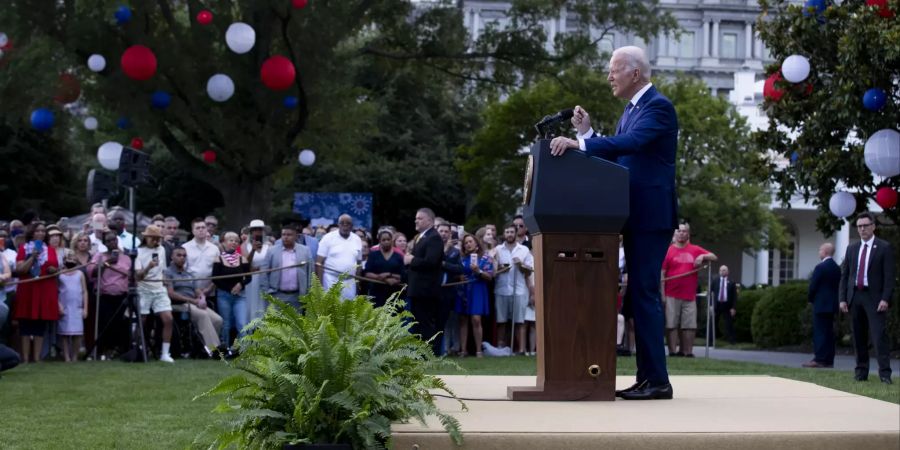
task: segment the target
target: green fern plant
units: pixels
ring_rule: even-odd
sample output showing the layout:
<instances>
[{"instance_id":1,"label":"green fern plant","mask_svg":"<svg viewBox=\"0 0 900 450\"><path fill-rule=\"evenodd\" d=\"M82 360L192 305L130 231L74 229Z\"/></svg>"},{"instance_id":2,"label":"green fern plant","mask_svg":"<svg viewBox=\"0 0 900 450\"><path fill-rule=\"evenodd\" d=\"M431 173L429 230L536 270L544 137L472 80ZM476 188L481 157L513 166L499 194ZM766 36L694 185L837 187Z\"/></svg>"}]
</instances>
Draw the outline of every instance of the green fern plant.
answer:
<instances>
[{"instance_id":1,"label":"green fern plant","mask_svg":"<svg viewBox=\"0 0 900 450\"><path fill-rule=\"evenodd\" d=\"M270 306L264 316L248 325L253 331L239 341L240 356L227 363L240 371L198 397L225 396L215 411L228 414L228 418L198 436L197 445L212 438L211 448L280 448L285 444L347 443L356 448L384 448L390 444L390 426L392 422L415 419L424 424L427 416L437 416L454 442L460 446L462 438L457 419L437 409L431 389L456 397L444 381L428 372L454 364L433 356L429 344L411 333L412 315L404 310L399 295L392 296L383 308L375 308L364 295L351 300L341 300L341 282L325 292L315 279L309 294L301 298L304 313L300 314L291 306L268 295Z\"/></svg>"}]
</instances>

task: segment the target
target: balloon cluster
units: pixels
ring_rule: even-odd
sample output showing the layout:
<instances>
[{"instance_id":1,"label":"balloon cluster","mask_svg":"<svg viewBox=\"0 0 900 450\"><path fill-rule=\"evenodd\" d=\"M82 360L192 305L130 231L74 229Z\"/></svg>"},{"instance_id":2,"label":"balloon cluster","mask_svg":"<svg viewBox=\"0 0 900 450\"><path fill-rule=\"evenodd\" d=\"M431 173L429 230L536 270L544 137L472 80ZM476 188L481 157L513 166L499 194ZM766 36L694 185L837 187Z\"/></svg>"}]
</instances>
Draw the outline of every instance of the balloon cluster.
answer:
<instances>
[{"instance_id":1,"label":"balloon cluster","mask_svg":"<svg viewBox=\"0 0 900 450\"><path fill-rule=\"evenodd\" d=\"M130 80L147 81L154 77L159 67L159 63L153 50L145 45L136 44L127 48L119 57L120 69ZM272 55L263 62L259 70L260 81L268 89L278 92L291 89L296 83L297 71L292 59L281 55ZM256 32L252 26L243 22L234 22L226 27L224 39L227 48L236 54L243 55L252 51L256 43ZM227 102L235 93L235 82L227 73L214 73L206 82L206 93L213 102ZM60 78L60 85L55 100L61 103L71 103L79 98L81 91L79 81L70 75L64 73ZM109 169L118 165L118 156L121 152L121 144L114 142L106 142L98 148L98 158L102 166ZM55 120L53 112L46 108L38 108L31 113L31 124L36 130L45 131L53 127ZM171 93L158 88L150 96L150 109L165 111L172 105L173 97ZM126 27L135 17L135 12L129 6L121 5L115 9L113 16L117 25ZM107 57L99 53L89 55L86 64L89 70L96 73L107 71ZM211 25L215 17L210 9L202 9L195 14L196 23L201 26ZM294 110L300 106L299 98L294 95L286 95L281 99L285 109ZM315 162L315 153L307 149L300 152L298 159L301 164L308 166ZM84 119L83 125L86 130L93 131L100 127L97 117L89 116ZM209 164L215 163L217 154L215 150L206 150L201 153L202 160ZM129 118L122 117L115 123L119 129L132 128ZM308 0L290 0L293 9L302 9L308 6ZM142 149L145 141L135 136L131 141L131 148ZM8 43L8 37L0 32L0 49Z\"/></svg>"}]
</instances>

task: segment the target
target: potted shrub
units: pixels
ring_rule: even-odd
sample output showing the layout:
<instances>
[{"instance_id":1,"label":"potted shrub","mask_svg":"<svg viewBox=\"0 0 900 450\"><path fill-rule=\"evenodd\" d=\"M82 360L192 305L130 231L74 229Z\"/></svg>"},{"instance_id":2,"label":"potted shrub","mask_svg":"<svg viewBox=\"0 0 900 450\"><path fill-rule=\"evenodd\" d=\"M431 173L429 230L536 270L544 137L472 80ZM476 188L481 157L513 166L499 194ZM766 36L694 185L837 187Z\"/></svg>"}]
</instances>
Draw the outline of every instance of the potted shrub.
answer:
<instances>
[{"instance_id":1,"label":"potted shrub","mask_svg":"<svg viewBox=\"0 0 900 450\"><path fill-rule=\"evenodd\" d=\"M267 298L271 305L263 317L248 325L253 331L239 340L240 356L226 363L239 371L200 396L225 396L215 410L228 414L228 419L208 430L198 440L206 440L212 435L214 447L265 448L312 448L324 444L342 444L344 448L384 448L390 445L390 423L414 418L423 423L427 416L437 416L454 442L459 446L462 441L458 420L439 411L429 390L436 389L456 398L442 380L427 372L452 364L433 355L428 344L409 332L413 320L396 294L382 308L375 308L364 295L352 300L342 300L340 283L326 292L315 279L309 294L301 298L304 314L271 296Z\"/></svg>"}]
</instances>

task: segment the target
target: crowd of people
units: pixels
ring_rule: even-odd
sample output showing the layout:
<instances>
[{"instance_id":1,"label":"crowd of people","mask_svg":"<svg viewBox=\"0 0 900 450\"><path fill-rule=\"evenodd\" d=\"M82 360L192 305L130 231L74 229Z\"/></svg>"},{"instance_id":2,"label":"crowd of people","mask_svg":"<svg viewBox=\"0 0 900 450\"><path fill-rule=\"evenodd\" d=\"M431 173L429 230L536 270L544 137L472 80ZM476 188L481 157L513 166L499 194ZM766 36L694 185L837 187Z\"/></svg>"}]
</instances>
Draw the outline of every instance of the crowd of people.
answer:
<instances>
[{"instance_id":1,"label":"crowd of people","mask_svg":"<svg viewBox=\"0 0 900 450\"><path fill-rule=\"evenodd\" d=\"M0 302L0 342L8 343L25 363L55 358L73 362L82 359L110 359L125 355L142 341L159 361L174 363L176 356L210 357L236 354L233 344L266 311L268 294L303 311L299 299L309 291L310 285L317 278L327 290L341 280L344 299L366 294L376 306L384 305L389 297L401 291L417 321L416 331L427 339L435 335L432 346L436 355L483 356L484 342L493 342L495 348L509 347L510 354L536 354L533 270L534 266L527 229L521 215L502 229L488 223L473 234L423 208L415 218L417 233L409 238L390 224L368 231L344 214L329 226L312 226L300 217L282 222L276 229L257 219L238 230L220 232L215 215L193 219L184 232L177 218L157 215L134 236L127 228L127 211L96 204L82 228L43 222L37 214L0 224L0 282L3 286ZM192 348L173 336L188 334L200 343ZM136 285L134 301L128 296L132 271Z\"/></svg>"}]
</instances>

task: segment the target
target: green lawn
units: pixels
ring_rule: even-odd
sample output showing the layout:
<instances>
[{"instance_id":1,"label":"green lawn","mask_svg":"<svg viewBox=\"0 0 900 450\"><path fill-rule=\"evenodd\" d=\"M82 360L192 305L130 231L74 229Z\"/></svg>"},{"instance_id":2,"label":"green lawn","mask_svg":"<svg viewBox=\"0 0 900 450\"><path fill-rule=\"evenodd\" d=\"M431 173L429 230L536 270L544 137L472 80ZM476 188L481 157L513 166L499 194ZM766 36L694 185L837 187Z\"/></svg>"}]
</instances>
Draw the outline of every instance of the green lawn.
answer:
<instances>
[{"instance_id":1,"label":"green lawn","mask_svg":"<svg viewBox=\"0 0 900 450\"><path fill-rule=\"evenodd\" d=\"M195 436L215 419L212 409L217 399L190 400L197 394L211 387L230 370L219 361L194 361L178 360L174 366L162 363L132 364L113 362L90 362L71 364L53 362L22 366L4 373L0 381L0 448L5 449L151 449L170 449L188 447ZM849 372L814 371L738 362L680 358L668 361L671 375L764 374L811 382L824 386L900 404L900 383L888 386L871 379L866 383L856 383ZM510 358L457 359L468 374L499 375L534 375L535 369L534 357L514 357ZM621 376L634 374L634 358L619 358L618 372Z\"/></svg>"}]
</instances>

